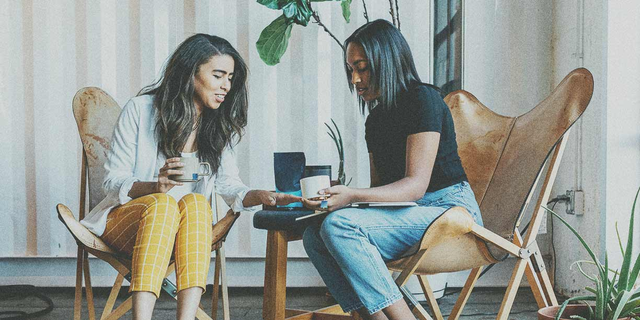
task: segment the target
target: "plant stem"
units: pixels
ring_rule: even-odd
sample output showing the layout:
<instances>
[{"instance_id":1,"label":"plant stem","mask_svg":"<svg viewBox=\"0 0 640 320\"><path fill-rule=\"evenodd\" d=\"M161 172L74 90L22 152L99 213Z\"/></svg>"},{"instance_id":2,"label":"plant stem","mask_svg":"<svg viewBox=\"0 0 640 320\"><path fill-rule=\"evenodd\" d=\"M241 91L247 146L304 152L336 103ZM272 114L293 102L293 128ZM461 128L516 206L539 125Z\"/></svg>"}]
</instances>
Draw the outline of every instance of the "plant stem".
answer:
<instances>
[{"instance_id":1,"label":"plant stem","mask_svg":"<svg viewBox=\"0 0 640 320\"><path fill-rule=\"evenodd\" d=\"M344 51L345 49L341 42L337 39L333 33L321 22L319 15L315 10L312 10L312 15L316 23L324 29L324 31L328 33L338 44L342 49Z\"/></svg>"},{"instance_id":2,"label":"plant stem","mask_svg":"<svg viewBox=\"0 0 640 320\"><path fill-rule=\"evenodd\" d=\"M365 18L367 22L370 22L368 15L366 4L365 0L362 0L363 8L364 10L363 15L364 13L364 18Z\"/></svg>"},{"instance_id":3,"label":"plant stem","mask_svg":"<svg viewBox=\"0 0 640 320\"><path fill-rule=\"evenodd\" d=\"M392 20L393 25L397 27L396 16L394 8L394 4L393 1L395 0L389 0L390 5L390 9L389 13L391 14Z\"/></svg>"},{"instance_id":4,"label":"plant stem","mask_svg":"<svg viewBox=\"0 0 640 320\"><path fill-rule=\"evenodd\" d=\"M402 29L401 28L400 23L399 13L398 0L395 0L395 9L397 25L398 30Z\"/></svg>"}]
</instances>

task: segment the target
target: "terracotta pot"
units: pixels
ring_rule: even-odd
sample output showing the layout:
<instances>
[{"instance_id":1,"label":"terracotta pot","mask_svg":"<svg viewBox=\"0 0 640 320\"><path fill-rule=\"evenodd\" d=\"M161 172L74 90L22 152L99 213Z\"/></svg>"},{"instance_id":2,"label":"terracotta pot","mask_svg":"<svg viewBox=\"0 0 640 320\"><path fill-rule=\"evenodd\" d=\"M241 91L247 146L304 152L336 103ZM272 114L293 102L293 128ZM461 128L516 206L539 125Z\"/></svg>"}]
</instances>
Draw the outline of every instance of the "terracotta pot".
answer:
<instances>
[{"instance_id":1,"label":"terracotta pot","mask_svg":"<svg viewBox=\"0 0 640 320\"><path fill-rule=\"evenodd\" d=\"M577 315L585 317L589 315L588 307L584 305L568 305L564 311L562 315L561 320L571 320L569 317L572 315ZM552 306L539 309L538 314L538 320L554 320L558 310L560 306ZM629 320L632 318L627 317L625 318L621 318L618 320Z\"/></svg>"}]
</instances>

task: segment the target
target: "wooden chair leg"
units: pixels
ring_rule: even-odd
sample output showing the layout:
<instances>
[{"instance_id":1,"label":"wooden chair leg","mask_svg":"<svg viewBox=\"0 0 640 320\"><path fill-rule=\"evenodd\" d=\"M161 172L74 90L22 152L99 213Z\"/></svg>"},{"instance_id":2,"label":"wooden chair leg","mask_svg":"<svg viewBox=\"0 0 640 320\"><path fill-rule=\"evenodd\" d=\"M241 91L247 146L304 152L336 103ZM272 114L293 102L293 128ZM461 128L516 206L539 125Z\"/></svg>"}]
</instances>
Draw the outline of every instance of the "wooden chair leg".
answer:
<instances>
[{"instance_id":1,"label":"wooden chair leg","mask_svg":"<svg viewBox=\"0 0 640 320\"><path fill-rule=\"evenodd\" d=\"M196 319L201 320L213 320L203 309L199 307L196 312Z\"/></svg>"},{"instance_id":2,"label":"wooden chair leg","mask_svg":"<svg viewBox=\"0 0 640 320\"><path fill-rule=\"evenodd\" d=\"M412 256L410 262L406 263L405 268L401 273L395 280L396 284L399 286L404 286L410 277L417 268L419 264L426 254L426 250L421 250Z\"/></svg>"},{"instance_id":3,"label":"wooden chair leg","mask_svg":"<svg viewBox=\"0 0 640 320\"><path fill-rule=\"evenodd\" d=\"M547 300L551 306L555 306L559 304L556 296L549 276L546 269L542 269L537 272L537 276L541 283L541 287L544 295L546 296Z\"/></svg>"},{"instance_id":4,"label":"wooden chair leg","mask_svg":"<svg viewBox=\"0 0 640 320\"><path fill-rule=\"evenodd\" d=\"M472 291L483 268L484 267L479 267L471 270L471 272L468 277L466 282L447 320L457 320L461 315L464 307Z\"/></svg>"},{"instance_id":5,"label":"wooden chair leg","mask_svg":"<svg viewBox=\"0 0 640 320\"><path fill-rule=\"evenodd\" d=\"M124 276L122 274L118 273L117 277L111 290L100 319L105 319L112 311L116 301L118 295L124 280Z\"/></svg>"},{"instance_id":6,"label":"wooden chair leg","mask_svg":"<svg viewBox=\"0 0 640 320\"><path fill-rule=\"evenodd\" d=\"M285 231L269 230L267 237L264 290L263 305L263 319L268 320L281 320L285 318L286 290L286 276L287 254L288 245Z\"/></svg>"},{"instance_id":7,"label":"wooden chair leg","mask_svg":"<svg viewBox=\"0 0 640 320\"><path fill-rule=\"evenodd\" d=\"M218 267L218 262L219 260L220 276L221 290L220 295L222 300L223 316L223 320L230 320L230 308L229 303L228 284L228 280L226 276L226 257L224 247L224 245L217 250L216 257L216 264Z\"/></svg>"},{"instance_id":8,"label":"wooden chair leg","mask_svg":"<svg viewBox=\"0 0 640 320\"><path fill-rule=\"evenodd\" d=\"M496 320L507 320L512 306L525 270L527 263L527 259L523 259L519 258L517 261L509 283L499 311Z\"/></svg>"},{"instance_id":9,"label":"wooden chair leg","mask_svg":"<svg viewBox=\"0 0 640 320\"><path fill-rule=\"evenodd\" d=\"M84 250L83 265L84 273L85 289L85 293L87 301L87 307L90 320L95 320L95 308L94 304L92 287L90 275L90 269L88 256L88 252Z\"/></svg>"},{"instance_id":10,"label":"wooden chair leg","mask_svg":"<svg viewBox=\"0 0 640 320\"><path fill-rule=\"evenodd\" d=\"M81 320L82 299L83 277L84 253L82 248L78 245L77 258L76 279L74 305L74 320Z\"/></svg>"},{"instance_id":11,"label":"wooden chair leg","mask_svg":"<svg viewBox=\"0 0 640 320\"><path fill-rule=\"evenodd\" d=\"M212 291L212 308L211 315L213 319L217 319L218 305L219 297L220 275L220 265L221 263L220 258L220 254L218 249L216 249L215 263L214 272L214 279Z\"/></svg>"},{"instance_id":12,"label":"wooden chair leg","mask_svg":"<svg viewBox=\"0 0 640 320\"><path fill-rule=\"evenodd\" d=\"M528 247L531 251L531 256L527 259L527 263L525 272L528 283L529 283L535 299L539 308L558 305L558 302L550 280L536 240ZM514 243L520 247L522 244L522 239L520 234L516 231L514 239Z\"/></svg>"},{"instance_id":13,"label":"wooden chair leg","mask_svg":"<svg viewBox=\"0 0 640 320\"><path fill-rule=\"evenodd\" d=\"M426 275L417 275L420 284L428 304L433 313L436 320L443 320L443 317L437 301L431 287L430 286Z\"/></svg>"},{"instance_id":14,"label":"wooden chair leg","mask_svg":"<svg viewBox=\"0 0 640 320\"><path fill-rule=\"evenodd\" d=\"M126 300L117 307L112 313L107 316L104 320L115 320L119 319L127 312L132 308L132 296L129 296Z\"/></svg>"}]
</instances>

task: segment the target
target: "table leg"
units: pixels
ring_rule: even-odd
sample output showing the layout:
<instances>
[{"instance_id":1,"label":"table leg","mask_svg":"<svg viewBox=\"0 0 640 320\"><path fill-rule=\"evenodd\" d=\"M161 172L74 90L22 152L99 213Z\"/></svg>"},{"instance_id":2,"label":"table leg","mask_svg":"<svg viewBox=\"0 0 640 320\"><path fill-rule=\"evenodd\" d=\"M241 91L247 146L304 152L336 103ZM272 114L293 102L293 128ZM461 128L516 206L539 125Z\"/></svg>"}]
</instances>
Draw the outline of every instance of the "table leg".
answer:
<instances>
[{"instance_id":1,"label":"table leg","mask_svg":"<svg viewBox=\"0 0 640 320\"><path fill-rule=\"evenodd\" d=\"M267 241L265 267L264 294L263 301L263 319L268 320L281 320L285 318L286 290L286 274L287 254L288 244L286 231L268 230Z\"/></svg>"}]
</instances>

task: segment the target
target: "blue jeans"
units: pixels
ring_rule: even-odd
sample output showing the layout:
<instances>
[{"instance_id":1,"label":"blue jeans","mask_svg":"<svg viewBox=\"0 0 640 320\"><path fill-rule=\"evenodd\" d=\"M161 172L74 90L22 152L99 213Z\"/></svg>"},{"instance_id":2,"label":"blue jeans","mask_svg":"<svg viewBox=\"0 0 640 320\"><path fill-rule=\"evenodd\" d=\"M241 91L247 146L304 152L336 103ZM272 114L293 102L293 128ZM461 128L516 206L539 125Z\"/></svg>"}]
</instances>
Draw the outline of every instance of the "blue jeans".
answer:
<instances>
[{"instance_id":1,"label":"blue jeans","mask_svg":"<svg viewBox=\"0 0 640 320\"><path fill-rule=\"evenodd\" d=\"M478 223L483 225L478 205L469 184L465 181L434 192L428 192L418 202L418 207L387 208L345 208L330 213L321 224L311 225L305 231L303 237L304 247L312 262L320 274L332 295L346 312L364 308L371 314L380 311L401 299L402 295L386 267L385 262L400 258L421 239L425 231L433 221L448 209L454 206L461 206L466 208Z\"/></svg>"}]
</instances>

